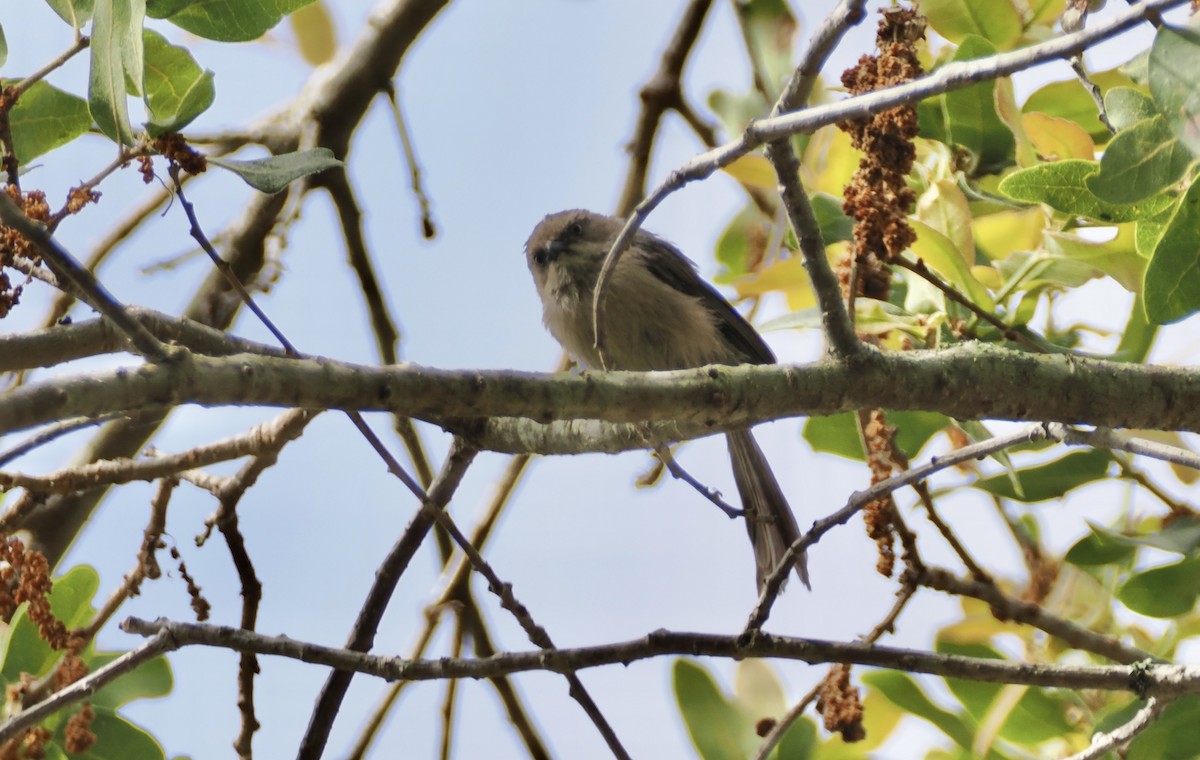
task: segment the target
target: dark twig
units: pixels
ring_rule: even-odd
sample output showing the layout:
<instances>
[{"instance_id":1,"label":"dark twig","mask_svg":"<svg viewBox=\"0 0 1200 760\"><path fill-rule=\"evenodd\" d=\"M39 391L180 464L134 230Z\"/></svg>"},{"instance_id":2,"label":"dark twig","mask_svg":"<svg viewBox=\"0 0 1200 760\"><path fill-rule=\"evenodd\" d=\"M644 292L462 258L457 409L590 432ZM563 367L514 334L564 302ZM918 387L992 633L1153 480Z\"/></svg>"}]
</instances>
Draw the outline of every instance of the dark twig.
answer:
<instances>
[{"instance_id":1,"label":"dark twig","mask_svg":"<svg viewBox=\"0 0 1200 760\"><path fill-rule=\"evenodd\" d=\"M437 233L436 225L433 219L430 200L424 188L421 178L421 171L411 139L410 133L400 105L398 96L393 82L389 80L383 89L392 107L395 122L402 145L404 156L410 172L412 191L419 204L422 233L425 239L433 239Z\"/></svg>"},{"instance_id":2,"label":"dark twig","mask_svg":"<svg viewBox=\"0 0 1200 760\"><path fill-rule=\"evenodd\" d=\"M786 714L778 720L762 740L751 760L765 760L794 723L798 720L807 708L820 694L822 684L818 683L788 710ZM886 615L861 641L867 644L873 644L886 634L893 632L895 622L914 594L916 587L907 573L902 579L901 586L896 595L896 600Z\"/></svg>"},{"instance_id":3,"label":"dark twig","mask_svg":"<svg viewBox=\"0 0 1200 760\"><path fill-rule=\"evenodd\" d=\"M1050 634L1069 644L1072 648L1094 653L1120 663L1129 664L1156 659L1148 652L1123 643L1117 639L1091 631L1079 625L1050 614L1042 606L1009 597L996 585L957 577L944 569L927 567L916 580L921 586L958 596L970 597L987 602L997 619L1026 624Z\"/></svg>"},{"instance_id":4,"label":"dark twig","mask_svg":"<svg viewBox=\"0 0 1200 760\"><path fill-rule=\"evenodd\" d=\"M189 221L189 231L191 235L210 258L217 269L224 277L226 282L239 296L243 304L252 311L259 320L272 334L279 343L292 355L300 355L296 349L258 305L237 276L230 264L223 259L213 246L200 225L193 206L184 193L179 164L172 163L168 171L174 185L174 191Z\"/></svg>"},{"instance_id":5,"label":"dark twig","mask_svg":"<svg viewBox=\"0 0 1200 760\"><path fill-rule=\"evenodd\" d=\"M1080 665L1020 662L929 652L857 642L836 642L765 634L744 645L737 636L658 630L638 639L599 646L501 654L491 658L454 660L447 658L415 660L369 654L302 642L288 637L264 636L236 628L163 620L147 621L131 617L121 623L124 631L146 636L167 633L171 648L199 645L285 657L327 667L352 670L392 680L441 680L447 678L486 678L501 674L538 671L562 672L619 664L668 655L708 656L730 658L765 657L803 661L811 664L837 662L959 678L982 682L1057 688L1138 691L1148 696L1169 697L1200 692L1200 668L1190 665L1139 662L1133 665Z\"/></svg>"},{"instance_id":6,"label":"dark twig","mask_svg":"<svg viewBox=\"0 0 1200 760\"><path fill-rule=\"evenodd\" d=\"M1032 351L1044 354L1045 349L1027 336L1005 323L998 317L976 304L933 273L921 259L911 262L903 258L898 258L893 263L913 272L931 284L952 300L961 305L997 329L1008 340L1015 342Z\"/></svg>"},{"instance_id":7,"label":"dark twig","mask_svg":"<svg viewBox=\"0 0 1200 760\"><path fill-rule=\"evenodd\" d=\"M642 105L628 150L630 163L617 207L617 215L624 215L644 197L646 177L654 139L663 116L669 109L676 108L682 104L681 76L688 57L697 40L705 18L712 5L712 0L691 0L685 9L679 24L663 52L658 68L641 90L640 94Z\"/></svg>"},{"instance_id":8,"label":"dark twig","mask_svg":"<svg viewBox=\"0 0 1200 760\"><path fill-rule=\"evenodd\" d=\"M151 361L162 362L168 358L169 350L129 313L125 306L110 294L105 287L66 250L56 242L43 226L27 217L24 213L7 194L0 193L0 222L20 233L38 249L44 261L59 279L70 283L90 305L114 323L128 338L137 351Z\"/></svg>"},{"instance_id":9,"label":"dark twig","mask_svg":"<svg viewBox=\"0 0 1200 760\"><path fill-rule=\"evenodd\" d=\"M112 413L100 416L70 419L50 425L7 451L0 452L0 468L14 460L43 445L47 444L60 437L85 428L101 424L124 415L120 413Z\"/></svg>"},{"instance_id":10,"label":"dark twig","mask_svg":"<svg viewBox=\"0 0 1200 760\"><path fill-rule=\"evenodd\" d=\"M424 508L418 511L376 571L375 580L359 613L344 649L354 652L367 652L372 648L379 623L400 577L435 522L434 512L445 508L477 452L456 438L441 471L431 487ZM336 670L330 673L319 696L298 753L300 760L314 760L322 754L335 718L353 675L352 671Z\"/></svg>"},{"instance_id":11,"label":"dark twig","mask_svg":"<svg viewBox=\"0 0 1200 760\"><path fill-rule=\"evenodd\" d=\"M854 493L845 507L830 515L815 522L810 530L789 548L765 582L763 590L742 634L743 640L747 640L758 634L770 614L771 608L781 589L792 562L831 529L846 522L867 504L901 487L924 479L934 472L1026 442L1040 440L1046 437L1045 427L1040 424L1032 424L1012 433L996 437L958 449L946 455L933 458L927 463L910 469L874 484L865 490Z\"/></svg>"},{"instance_id":12,"label":"dark twig","mask_svg":"<svg viewBox=\"0 0 1200 760\"><path fill-rule=\"evenodd\" d=\"M19 712L0 725L0 743L6 742L24 730L39 723L70 705L94 695L99 689L123 675L130 673L140 666L167 652L178 648L179 644L173 641L170 633L165 631L155 634L140 646L120 656L82 679L56 692L46 699Z\"/></svg>"},{"instance_id":13,"label":"dark twig","mask_svg":"<svg viewBox=\"0 0 1200 760\"><path fill-rule=\"evenodd\" d=\"M779 139L766 144L766 155L775 169L785 209L792 227L796 234L804 264L820 309L823 328L831 350L839 358L849 358L866 350L866 346L858 339L842 298L841 286L826 257L824 241L807 194L801 182L799 160L789 140ZM861 21L865 14L865 0L842 0L815 33L803 57L771 110L772 118L802 107L807 101L826 61L848 29Z\"/></svg>"},{"instance_id":14,"label":"dark twig","mask_svg":"<svg viewBox=\"0 0 1200 760\"><path fill-rule=\"evenodd\" d=\"M460 604L459 619L470 633L477 657L486 658L496 654L468 584L471 568L469 561L462 555L456 555L460 561L455 570L446 572L450 579L438 601L430 606L426 626L413 649L412 657L421 657L428 645L442 612L454 603ZM496 488L496 492L471 536L471 544L482 550L501 512L506 505L530 460L528 454L512 457ZM511 721L521 736L533 760L549 760L549 755L540 736L524 710L508 676L489 679L505 707ZM371 717L346 760L361 760L366 754L384 719L407 682L399 681L393 684Z\"/></svg>"}]
</instances>

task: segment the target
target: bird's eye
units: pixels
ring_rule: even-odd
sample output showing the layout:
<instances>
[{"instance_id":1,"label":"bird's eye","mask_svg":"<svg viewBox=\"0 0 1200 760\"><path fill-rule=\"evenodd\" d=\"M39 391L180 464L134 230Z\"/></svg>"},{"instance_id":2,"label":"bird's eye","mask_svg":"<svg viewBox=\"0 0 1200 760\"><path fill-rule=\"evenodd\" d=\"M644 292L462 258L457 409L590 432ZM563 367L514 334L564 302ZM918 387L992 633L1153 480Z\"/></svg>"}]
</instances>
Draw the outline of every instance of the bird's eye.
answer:
<instances>
[{"instance_id":1,"label":"bird's eye","mask_svg":"<svg viewBox=\"0 0 1200 760\"><path fill-rule=\"evenodd\" d=\"M534 252L533 259L536 265L540 267L545 267L549 258L547 252L544 248L539 248Z\"/></svg>"},{"instance_id":2,"label":"bird's eye","mask_svg":"<svg viewBox=\"0 0 1200 760\"><path fill-rule=\"evenodd\" d=\"M582 236L583 232L583 223L580 221L574 221L568 226L567 230L570 235L575 237Z\"/></svg>"}]
</instances>

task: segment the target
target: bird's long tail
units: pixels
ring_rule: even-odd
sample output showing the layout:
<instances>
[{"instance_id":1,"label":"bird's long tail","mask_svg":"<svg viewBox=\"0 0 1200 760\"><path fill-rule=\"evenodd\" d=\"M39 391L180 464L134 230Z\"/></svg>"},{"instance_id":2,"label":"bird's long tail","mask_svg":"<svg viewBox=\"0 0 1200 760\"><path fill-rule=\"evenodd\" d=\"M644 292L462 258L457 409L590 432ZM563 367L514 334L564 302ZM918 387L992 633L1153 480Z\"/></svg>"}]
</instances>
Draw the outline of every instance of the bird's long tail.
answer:
<instances>
[{"instance_id":1,"label":"bird's long tail","mask_svg":"<svg viewBox=\"0 0 1200 760\"><path fill-rule=\"evenodd\" d=\"M766 579L779 563L788 547L800 537L801 533L794 515L760 447L748 429L729 432L727 438L734 477L741 499L746 524L753 547L757 566L756 575L760 594ZM802 552L795 560L794 567L804 585L810 588L805 556Z\"/></svg>"}]
</instances>

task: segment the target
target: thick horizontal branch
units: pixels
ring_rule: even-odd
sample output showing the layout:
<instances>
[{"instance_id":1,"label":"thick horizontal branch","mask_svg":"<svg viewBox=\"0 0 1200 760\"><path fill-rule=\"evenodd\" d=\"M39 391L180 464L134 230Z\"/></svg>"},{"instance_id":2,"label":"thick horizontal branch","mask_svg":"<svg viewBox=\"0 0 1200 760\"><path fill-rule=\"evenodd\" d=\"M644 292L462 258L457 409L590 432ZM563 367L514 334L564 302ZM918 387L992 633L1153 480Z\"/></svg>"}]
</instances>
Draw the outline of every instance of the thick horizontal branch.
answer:
<instances>
[{"instance_id":1,"label":"thick horizontal branch","mask_svg":"<svg viewBox=\"0 0 1200 760\"><path fill-rule=\"evenodd\" d=\"M615 423L675 421L678 425L703 427L715 432L782 417L830 414L863 407L935 411L959 418L1048 421L1114 427L1200 431L1200 369L1137 365L1059 355L1029 355L978 343L944 350L862 354L847 360L788 366L709 367L671 372L626 372L547 375L512 371L450 371L411 365L371 367L327 360L281 358L244 354L226 357L207 357L178 351L172 361L59 378L21 387L0 396L0 434L61 420L171 404L250 405L391 412L436 423L483 417L518 417L543 422L573 419L597 419Z\"/></svg>"},{"instance_id":2,"label":"thick horizontal branch","mask_svg":"<svg viewBox=\"0 0 1200 760\"><path fill-rule=\"evenodd\" d=\"M810 663L848 663L987 682L1047 687L1133 691L1141 696L1171 697L1200 691L1200 666L1141 663L1130 666L1085 666L1011 662L849 642L837 642L762 634L744 646L738 644L738 636L658 631L636 640L598 646L498 654L490 658L413 660L361 653L301 642L291 638L267 636L238 628L161 620L148 621L130 617L121 624L122 630L147 636L167 634L171 648L201 645L290 658L313 664L374 675L389 680L432 680L454 678L491 678L519 672L537 671L566 672L669 655L726 657L731 658L762 657L804 661Z\"/></svg>"}]
</instances>

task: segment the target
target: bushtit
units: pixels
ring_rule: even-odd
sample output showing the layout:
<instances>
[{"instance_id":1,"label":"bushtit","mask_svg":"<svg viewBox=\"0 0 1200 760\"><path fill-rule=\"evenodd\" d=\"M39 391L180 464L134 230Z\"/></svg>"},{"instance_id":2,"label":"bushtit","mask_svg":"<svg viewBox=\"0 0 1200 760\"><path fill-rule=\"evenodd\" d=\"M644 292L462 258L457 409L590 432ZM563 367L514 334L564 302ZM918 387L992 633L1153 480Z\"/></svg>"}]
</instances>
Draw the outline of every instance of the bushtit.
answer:
<instances>
[{"instance_id":1,"label":"bushtit","mask_svg":"<svg viewBox=\"0 0 1200 760\"><path fill-rule=\"evenodd\" d=\"M646 371L682 369L713 364L774 364L775 356L754 329L721 295L700 277L694 264L669 243L646 231L638 231L606 286L605 351L609 369ZM624 224L622 220L582 210L568 210L545 217L526 242L526 257L543 305L545 326L567 352L589 367L602 366L594 344L593 291L606 254ZM786 550L800 535L798 524L762 452L747 428L726 433L732 467L755 557L760 591L768 574L777 566ZM799 556L794 565L804 585L809 586L804 556Z\"/></svg>"}]
</instances>

